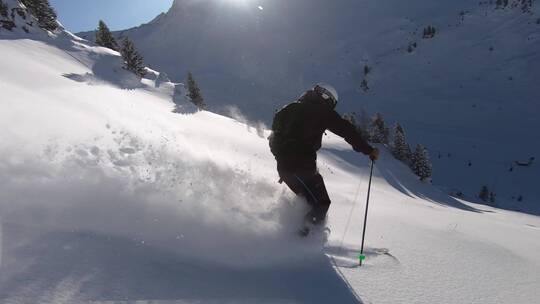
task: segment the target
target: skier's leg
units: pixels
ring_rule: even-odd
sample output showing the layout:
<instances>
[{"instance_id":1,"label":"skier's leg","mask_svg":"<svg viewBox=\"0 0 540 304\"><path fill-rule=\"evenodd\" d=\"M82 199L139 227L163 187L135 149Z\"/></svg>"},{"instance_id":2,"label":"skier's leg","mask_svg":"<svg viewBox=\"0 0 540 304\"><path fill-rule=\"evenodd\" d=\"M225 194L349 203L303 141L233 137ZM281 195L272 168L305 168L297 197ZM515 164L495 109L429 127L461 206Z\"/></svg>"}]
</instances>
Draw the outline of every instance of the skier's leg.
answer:
<instances>
[{"instance_id":1,"label":"skier's leg","mask_svg":"<svg viewBox=\"0 0 540 304\"><path fill-rule=\"evenodd\" d=\"M319 224L324 222L328 210L331 202L326 189L323 178L317 171L313 172L280 172L281 179L285 182L290 189L298 195L303 196L311 207L310 212L306 215L306 219L315 224Z\"/></svg>"},{"instance_id":2,"label":"skier's leg","mask_svg":"<svg viewBox=\"0 0 540 304\"><path fill-rule=\"evenodd\" d=\"M280 178L280 182L282 181L283 182L288 186L290 190L294 192L296 195L301 196L307 199L308 192L307 194L305 190L305 189L301 184L295 177L295 173L293 172L285 172L281 171L280 173L279 171Z\"/></svg>"},{"instance_id":3,"label":"skier's leg","mask_svg":"<svg viewBox=\"0 0 540 304\"><path fill-rule=\"evenodd\" d=\"M324 223L329 208L331 203L330 199L325 186L322 176L318 173L315 174L310 176L296 176L309 194L308 202L312 207L312 209L306 216L307 219L315 224L320 224Z\"/></svg>"}]
</instances>

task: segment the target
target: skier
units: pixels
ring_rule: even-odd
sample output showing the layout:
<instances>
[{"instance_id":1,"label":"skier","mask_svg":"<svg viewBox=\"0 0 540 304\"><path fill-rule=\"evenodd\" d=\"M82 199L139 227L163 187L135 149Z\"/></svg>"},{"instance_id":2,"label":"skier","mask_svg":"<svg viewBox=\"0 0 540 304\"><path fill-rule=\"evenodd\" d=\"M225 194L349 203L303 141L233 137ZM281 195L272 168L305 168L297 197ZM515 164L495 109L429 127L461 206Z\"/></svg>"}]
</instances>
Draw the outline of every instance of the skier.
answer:
<instances>
[{"instance_id":1,"label":"skier","mask_svg":"<svg viewBox=\"0 0 540 304\"><path fill-rule=\"evenodd\" d=\"M316 151L320 149L323 134L327 129L342 137L357 151L369 156L373 161L378 159L379 155L378 149L372 147L364 141L354 125L340 116L335 110L338 100L337 91L331 86L327 84L317 84L311 89L307 91L296 101L286 106L275 114L272 126L272 132L269 138L270 149L277 161L277 169L280 179L280 183L284 182L294 193L305 198L312 209L306 214L304 227L300 230L300 234L304 236L308 234L311 226L323 224L331 202L322 177L318 172L316 165Z\"/></svg>"}]
</instances>

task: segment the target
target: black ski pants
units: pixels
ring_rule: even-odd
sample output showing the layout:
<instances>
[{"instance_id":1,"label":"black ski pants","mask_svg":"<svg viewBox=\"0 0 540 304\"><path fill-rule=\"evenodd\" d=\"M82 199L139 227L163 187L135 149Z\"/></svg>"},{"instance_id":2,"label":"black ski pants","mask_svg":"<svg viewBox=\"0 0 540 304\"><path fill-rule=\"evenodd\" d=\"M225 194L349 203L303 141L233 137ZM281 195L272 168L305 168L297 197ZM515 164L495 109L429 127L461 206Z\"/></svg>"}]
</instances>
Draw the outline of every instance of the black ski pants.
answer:
<instances>
[{"instance_id":1,"label":"black ski pants","mask_svg":"<svg viewBox=\"0 0 540 304\"><path fill-rule=\"evenodd\" d=\"M281 181L285 182L288 187L296 194L305 198L307 202L311 207L311 209L306 216L306 220L313 222L315 224L320 224L324 222L326 215L331 203L322 176L318 173L316 169L310 170L289 170L278 167L278 171Z\"/></svg>"}]
</instances>

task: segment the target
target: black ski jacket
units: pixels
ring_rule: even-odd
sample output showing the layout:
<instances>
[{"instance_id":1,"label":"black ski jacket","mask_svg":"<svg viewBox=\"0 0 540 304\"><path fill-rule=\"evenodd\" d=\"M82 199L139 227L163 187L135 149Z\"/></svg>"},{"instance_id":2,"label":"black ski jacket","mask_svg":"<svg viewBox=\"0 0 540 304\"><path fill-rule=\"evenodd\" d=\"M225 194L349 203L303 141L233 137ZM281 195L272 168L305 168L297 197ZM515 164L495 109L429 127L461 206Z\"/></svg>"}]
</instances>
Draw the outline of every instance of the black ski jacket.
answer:
<instances>
[{"instance_id":1,"label":"black ski jacket","mask_svg":"<svg viewBox=\"0 0 540 304\"><path fill-rule=\"evenodd\" d=\"M325 131L329 130L337 135L342 137L352 146L355 151L368 155L374 150L371 146L363 140L360 134L350 122L342 118L325 100L312 90L303 95L299 100L288 105L275 114L272 129L272 133L269 138L270 148L278 163L278 170L288 171L303 170L316 170L316 153L321 147L322 137Z\"/></svg>"}]
</instances>

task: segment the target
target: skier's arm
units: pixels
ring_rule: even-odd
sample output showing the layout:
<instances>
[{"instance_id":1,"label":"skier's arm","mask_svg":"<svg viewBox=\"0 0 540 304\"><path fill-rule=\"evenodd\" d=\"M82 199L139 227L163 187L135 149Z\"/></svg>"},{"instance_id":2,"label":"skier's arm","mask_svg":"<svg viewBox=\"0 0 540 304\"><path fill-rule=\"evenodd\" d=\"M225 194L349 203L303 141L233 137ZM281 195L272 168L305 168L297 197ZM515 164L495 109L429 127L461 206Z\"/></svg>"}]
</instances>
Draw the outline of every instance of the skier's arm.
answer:
<instances>
[{"instance_id":1,"label":"skier's arm","mask_svg":"<svg viewBox=\"0 0 540 304\"><path fill-rule=\"evenodd\" d=\"M374 150L367 142L363 140L360 133L356 129L354 125L348 121L342 118L336 111L332 111L329 118L328 125L328 129L332 132L339 136L343 137L353 148L356 152L361 152L366 155L372 154Z\"/></svg>"}]
</instances>

